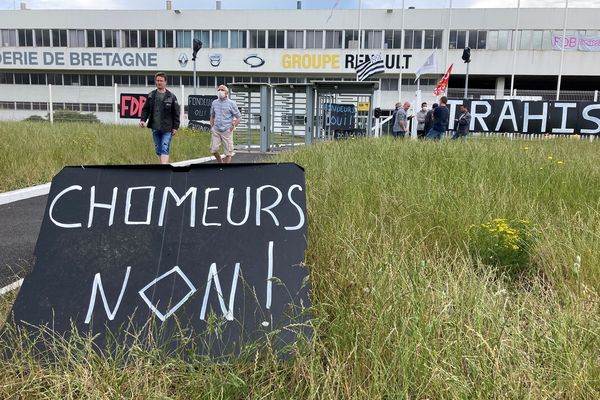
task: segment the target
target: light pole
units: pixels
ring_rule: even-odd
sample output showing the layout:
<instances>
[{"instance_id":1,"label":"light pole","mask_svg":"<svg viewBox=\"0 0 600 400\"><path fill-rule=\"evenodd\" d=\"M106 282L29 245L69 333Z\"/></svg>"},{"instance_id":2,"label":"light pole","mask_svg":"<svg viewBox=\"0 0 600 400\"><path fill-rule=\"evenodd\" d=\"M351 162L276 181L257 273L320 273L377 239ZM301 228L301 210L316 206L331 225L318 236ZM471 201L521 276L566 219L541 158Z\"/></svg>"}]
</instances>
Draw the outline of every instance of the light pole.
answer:
<instances>
[{"instance_id":1,"label":"light pole","mask_svg":"<svg viewBox=\"0 0 600 400\"><path fill-rule=\"evenodd\" d=\"M194 90L193 92L195 96L196 94L197 83L196 74L196 58L197 52L201 49L202 45L202 43L199 39L195 38L193 40L193 51L192 55L193 67L193 83Z\"/></svg>"},{"instance_id":2,"label":"light pole","mask_svg":"<svg viewBox=\"0 0 600 400\"><path fill-rule=\"evenodd\" d=\"M469 68L470 63L471 61L470 57L470 53L471 49L469 47L465 47L467 48L464 48L462 58L465 63L467 63L467 67L466 74L465 82L464 99L467 99L468 89Z\"/></svg>"}]
</instances>

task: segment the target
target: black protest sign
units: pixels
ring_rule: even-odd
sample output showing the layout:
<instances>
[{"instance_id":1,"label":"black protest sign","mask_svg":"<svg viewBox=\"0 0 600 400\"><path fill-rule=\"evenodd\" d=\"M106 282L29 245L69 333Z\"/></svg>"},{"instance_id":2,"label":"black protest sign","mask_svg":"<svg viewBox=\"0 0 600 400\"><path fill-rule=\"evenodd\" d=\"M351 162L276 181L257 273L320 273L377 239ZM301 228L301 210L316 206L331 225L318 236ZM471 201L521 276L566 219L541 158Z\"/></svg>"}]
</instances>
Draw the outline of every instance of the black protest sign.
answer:
<instances>
[{"instance_id":1,"label":"black protest sign","mask_svg":"<svg viewBox=\"0 0 600 400\"><path fill-rule=\"evenodd\" d=\"M308 335L305 307L309 307L308 272L302 265L306 243L306 205L304 171L295 164L241 164L224 167L203 165L182 169L166 166L97 167L66 167L54 178L36 250L36 264L25 280L13 308L15 322L20 326L51 326L58 334L68 334L72 323L80 332L98 334L96 341L101 348L107 335L125 339L125 328L139 331L150 319L164 341L173 336L174 330L183 328L203 338L197 352L216 355L236 353L244 344L263 338L267 331L275 344L290 344L299 334ZM220 326L217 334L211 327L211 320ZM284 329L292 323L296 328Z\"/></svg>"},{"instance_id":2,"label":"black protest sign","mask_svg":"<svg viewBox=\"0 0 600 400\"><path fill-rule=\"evenodd\" d=\"M350 129L354 128L355 123L354 121L356 112L355 105L327 103L323 103L323 110L324 115L323 122L323 127L326 129Z\"/></svg>"},{"instance_id":3,"label":"black protest sign","mask_svg":"<svg viewBox=\"0 0 600 400\"><path fill-rule=\"evenodd\" d=\"M119 114L120 118L133 119L140 119L142 111L144 105L147 100L147 95L143 94L137 94L123 93L120 95L119 110Z\"/></svg>"},{"instance_id":4,"label":"black protest sign","mask_svg":"<svg viewBox=\"0 0 600 400\"><path fill-rule=\"evenodd\" d=\"M592 134L596 135L600 133L600 103L586 102L579 102L579 115L581 116L578 120L578 131L583 134L588 135Z\"/></svg>"},{"instance_id":5,"label":"black protest sign","mask_svg":"<svg viewBox=\"0 0 600 400\"><path fill-rule=\"evenodd\" d=\"M188 95L188 119L195 121L206 121L210 120L210 112L212 103L215 99L215 96L195 95Z\"/></svg>"}]
</instances>

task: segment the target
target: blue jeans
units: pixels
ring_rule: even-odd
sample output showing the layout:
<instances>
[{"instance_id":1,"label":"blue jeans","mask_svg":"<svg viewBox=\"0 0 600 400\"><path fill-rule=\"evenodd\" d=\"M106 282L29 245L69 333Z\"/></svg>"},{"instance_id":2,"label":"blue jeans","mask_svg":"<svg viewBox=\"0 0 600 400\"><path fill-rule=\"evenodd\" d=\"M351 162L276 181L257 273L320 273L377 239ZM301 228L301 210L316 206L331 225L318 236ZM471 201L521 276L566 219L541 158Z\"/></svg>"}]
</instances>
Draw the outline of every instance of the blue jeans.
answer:
<instances>
[{"instance_id":1,"label":"blue jeans","mask_svg":"<svg viewBox=\"0 0 600 400\"><path fill-rule=\"evenodd\" d=\"M170 131L164 132L160 132L162 131L156 129L152 129L153 139L154 142L156 155L160 156L161 155L169 155L171 139L172 139L172 135Z\"/></svg>"},{"instance_id":2,"label":"blue jeans","mask_svg":"<svg viewBox=\"0 0 600 400\"><path fill-rule=\"evenodd\" d=\"M405 136L405 132L403 131L394 131L393 129L392 134L392 136L395 138L404 138Z\"/></svg>"},{"instance_id":3,"label":"blue jeans","mask_svg":"<svg viewBox=\"0 0 600 400\"><path fill-rule=\"evenodd\" d=\"M440 140L444 133L431 128L425 137L425 139L432 140L430 139L436 140Z\"/></svg>"},{"instance_id":4,"label":"blue jeans","mask_svg":"<svg viewBox=\"0 0 600 400\"><path fill-rule=\"evenodd\" d=\"M454 131L453 136L451 138L452 140L461 139L466 139L467 135L467 133L461 133L457 131Z\"/></svg>"}]
</instances>

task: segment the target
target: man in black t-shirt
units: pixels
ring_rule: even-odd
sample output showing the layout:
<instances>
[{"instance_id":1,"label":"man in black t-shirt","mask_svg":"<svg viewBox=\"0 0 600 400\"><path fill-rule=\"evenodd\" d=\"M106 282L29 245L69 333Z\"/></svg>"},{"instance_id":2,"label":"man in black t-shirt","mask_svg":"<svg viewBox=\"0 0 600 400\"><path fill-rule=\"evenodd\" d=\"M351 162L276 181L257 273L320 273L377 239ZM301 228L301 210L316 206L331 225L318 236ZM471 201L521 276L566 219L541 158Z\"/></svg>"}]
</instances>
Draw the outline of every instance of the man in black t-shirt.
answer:
<instances>
[{"instance_id":1,"label":"man in black t-shirt","mask_svg":"<svg viewBox=\"0 0 600 400\"><path fill-rule=\"evenodd\" d=\"M433 120L433 127L430 129L425 138L427 139L440 140L446 131L448 127L449 114L449 110L446 105L448 100L446 96L441 96L439 106L434 110L432 118Z\"/></svg>"}]
</instances>

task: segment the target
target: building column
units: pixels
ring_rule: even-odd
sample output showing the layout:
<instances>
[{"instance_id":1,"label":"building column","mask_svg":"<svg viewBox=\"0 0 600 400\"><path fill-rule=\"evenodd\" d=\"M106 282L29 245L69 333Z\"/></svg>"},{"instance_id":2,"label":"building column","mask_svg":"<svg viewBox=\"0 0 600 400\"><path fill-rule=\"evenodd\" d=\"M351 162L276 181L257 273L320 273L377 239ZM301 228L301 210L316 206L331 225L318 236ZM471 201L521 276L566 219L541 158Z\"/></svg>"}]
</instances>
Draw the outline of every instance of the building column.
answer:
<instances>
[{"instance_id":1,"label":"building column","mask_svg":"<svg viewBox=\"0 0 600 400\"><path fill-rule=\"evenodd\" d=\"M504 98L505 78L506 77L502 76L496 78L496 99L502 99Z\"/></svg>"}]
</instances>

